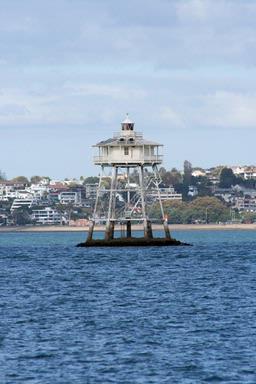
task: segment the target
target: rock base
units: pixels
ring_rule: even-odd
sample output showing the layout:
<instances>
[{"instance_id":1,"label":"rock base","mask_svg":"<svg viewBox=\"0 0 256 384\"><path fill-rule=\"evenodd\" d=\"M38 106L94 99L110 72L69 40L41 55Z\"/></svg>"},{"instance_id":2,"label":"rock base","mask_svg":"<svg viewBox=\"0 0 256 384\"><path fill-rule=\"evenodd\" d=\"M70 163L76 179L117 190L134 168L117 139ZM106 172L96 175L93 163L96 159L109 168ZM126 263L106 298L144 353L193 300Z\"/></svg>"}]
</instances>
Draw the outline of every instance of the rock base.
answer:
<instances>
[{"instance_id":1,"label":"rock base","mask_svg":"<svg viewBox=\"0 0 256 384\"><path fill-rule=\"evenodd\" d=\"M108 240L102 239L92 239L82 243L78 244L77 247L121 247L134 246L138 247L143 246L188 246L191 244L184 243L178 240L171 238L172 239L164 238L119 238L115 239Z\"/></svg>"}]
</instances>

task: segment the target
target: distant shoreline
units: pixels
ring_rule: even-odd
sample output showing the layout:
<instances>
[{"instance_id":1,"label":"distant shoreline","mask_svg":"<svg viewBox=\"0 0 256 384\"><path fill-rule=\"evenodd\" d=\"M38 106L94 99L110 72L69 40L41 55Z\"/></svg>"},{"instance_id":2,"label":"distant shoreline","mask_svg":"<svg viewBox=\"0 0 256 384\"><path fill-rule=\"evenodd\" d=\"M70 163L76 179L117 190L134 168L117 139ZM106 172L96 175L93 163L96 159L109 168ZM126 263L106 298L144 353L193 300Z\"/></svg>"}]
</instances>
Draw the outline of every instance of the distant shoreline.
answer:
<instances>
[{"instance_id":1,"label":"distant shoreline","mask_svg":"<svg viewBox=\"0 0 256 384\"><path fill-rule=\"evenodd\" d=\"M254 224L169 224L170 231L197 230L256 230L256 223ZM18 232L88 232L88 227L62 226L18 226L16 227L0 227L0 233L7 232L15 233ZM143 229L142 225L137 224L131 228L135 231L142 231ZM153 225L153 230L163 230L163 226L158 224ZM101 225L102 226L95 226L95 231L100 232L104 231L105 227ZM116 230L120 230L120 226L116 226Z\"/></svg>"}]
</instances>

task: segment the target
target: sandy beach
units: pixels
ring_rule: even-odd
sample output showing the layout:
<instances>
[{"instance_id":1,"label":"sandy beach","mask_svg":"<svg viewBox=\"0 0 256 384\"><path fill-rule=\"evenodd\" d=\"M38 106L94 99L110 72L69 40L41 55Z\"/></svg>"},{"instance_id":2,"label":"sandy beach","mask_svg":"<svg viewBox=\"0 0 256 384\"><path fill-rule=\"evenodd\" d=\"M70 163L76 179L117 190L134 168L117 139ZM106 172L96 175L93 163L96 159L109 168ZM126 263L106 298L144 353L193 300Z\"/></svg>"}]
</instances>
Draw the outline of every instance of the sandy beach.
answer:
<instances>
[{"instance_id":1,"label":"sandy beach","mask_svg":"<svg viewBox=\"0 0 256 384\"><path fill-rule=\"evenodd\" d=\"M170 231L183 230L256 230L256 223L254 224L175 224L169 225ZM0 233L3 232L88 232L88 227L62 226L18 226L16 227L0 227ZM142 225L133 225L132 229L138 231L143 230ZM158 224L153 225L153 230L163 230L163 226ZM95 231L104 231L104 226L95 226ZM116 230L120 230L120 226L116 226Z\"/></svg>"}]
</instances>

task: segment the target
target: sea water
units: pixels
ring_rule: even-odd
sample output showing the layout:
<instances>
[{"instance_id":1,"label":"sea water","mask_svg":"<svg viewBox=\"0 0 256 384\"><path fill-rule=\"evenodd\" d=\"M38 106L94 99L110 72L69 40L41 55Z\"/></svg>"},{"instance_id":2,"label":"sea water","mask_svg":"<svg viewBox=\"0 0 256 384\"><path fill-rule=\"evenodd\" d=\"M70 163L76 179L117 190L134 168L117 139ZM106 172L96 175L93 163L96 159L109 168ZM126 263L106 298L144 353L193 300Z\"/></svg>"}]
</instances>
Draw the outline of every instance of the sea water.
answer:
<instances>
[{"instance_id":1,"label":"sea water","mask_svg":"<svg viewBox=\"0 0 256 384\"><path fill-rule=\"evenodd\" d=\"M76 244L84 240L84 233L0 233L0 384L26 383L31 384L119 383L123 384L176 383L180 384L201 383L256 383L256 233L252 231L184 231L173 233L177 239L193 243L193 247L114 248L75 248Z\"/></svg>"}]
</instances>

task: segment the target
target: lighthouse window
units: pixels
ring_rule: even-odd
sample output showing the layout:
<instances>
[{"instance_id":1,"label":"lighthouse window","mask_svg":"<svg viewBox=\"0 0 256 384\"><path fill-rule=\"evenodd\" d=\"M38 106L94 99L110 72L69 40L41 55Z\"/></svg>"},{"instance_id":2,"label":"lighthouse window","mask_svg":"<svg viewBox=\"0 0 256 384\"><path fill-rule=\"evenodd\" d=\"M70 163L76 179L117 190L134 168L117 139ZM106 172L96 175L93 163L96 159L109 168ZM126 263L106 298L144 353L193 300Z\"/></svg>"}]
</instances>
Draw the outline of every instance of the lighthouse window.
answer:
<instances>
[{"instance_id":1,"label":"lighthouse window","mask_svg":"<svg viewBox=\"0 0 256 384\"><path fill-rule=\"evenodd\" d=\"M129 147L124 147L124 155L129 155Z\"/></svg>"}]
</instances>

